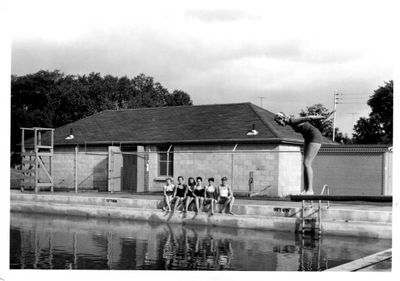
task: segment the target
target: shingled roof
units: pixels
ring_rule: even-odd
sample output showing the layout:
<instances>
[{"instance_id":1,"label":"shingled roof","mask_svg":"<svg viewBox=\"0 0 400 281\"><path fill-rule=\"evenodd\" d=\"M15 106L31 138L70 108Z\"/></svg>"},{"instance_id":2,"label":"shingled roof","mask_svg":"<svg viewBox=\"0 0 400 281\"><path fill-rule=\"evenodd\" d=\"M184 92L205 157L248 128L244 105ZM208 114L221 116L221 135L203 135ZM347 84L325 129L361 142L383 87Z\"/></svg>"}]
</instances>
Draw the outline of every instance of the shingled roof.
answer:
<instances>
[{"instance_id":1,"label":"shingled roof","mask_svg":"<svg viewBox=\"0 0 400 281\"><path fill-rule=\"evenodd\" d=\"M238 103L234 104L222 104L191 106L161 107L123 110L107 110L55 129L55 145L81 144L88 143L103 143L122 142L142 144L161 143L179 143L196 142L200 143L209 142L260 142L301 144L303 140L302 136L294 131L290 126L281 127L273 120L274 114L251 103ZM247 131L254 125L259 134L255 136L246 136ZM65 140L71 129L73 128L74 140Z\"/></svg>"}]
</instances>

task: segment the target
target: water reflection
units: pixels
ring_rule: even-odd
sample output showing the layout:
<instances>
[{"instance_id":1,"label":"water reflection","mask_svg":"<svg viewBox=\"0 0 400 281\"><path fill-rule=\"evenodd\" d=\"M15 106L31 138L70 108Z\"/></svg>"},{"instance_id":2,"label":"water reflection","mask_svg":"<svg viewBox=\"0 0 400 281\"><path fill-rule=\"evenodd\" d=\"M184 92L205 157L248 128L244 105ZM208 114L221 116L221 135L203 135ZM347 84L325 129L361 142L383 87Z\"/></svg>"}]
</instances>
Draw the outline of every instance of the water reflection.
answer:
<instances>
[{"instance_id":1,"label":"water reflection","mask_svg":"<svg viewBox=\"0 0 400 281\"><path fill-rule=\"evenodd\" d=\"M320 241L309 237L303 238L292 233L270 232L239 229L161 224L151 224L143 222L98 220L90 219L54 217L12 213L11 220L10 268L71 269L121 269L182 270L293 270L323 270L391 247L391 240L323 237Z\"/></svg>"}]
</instances>

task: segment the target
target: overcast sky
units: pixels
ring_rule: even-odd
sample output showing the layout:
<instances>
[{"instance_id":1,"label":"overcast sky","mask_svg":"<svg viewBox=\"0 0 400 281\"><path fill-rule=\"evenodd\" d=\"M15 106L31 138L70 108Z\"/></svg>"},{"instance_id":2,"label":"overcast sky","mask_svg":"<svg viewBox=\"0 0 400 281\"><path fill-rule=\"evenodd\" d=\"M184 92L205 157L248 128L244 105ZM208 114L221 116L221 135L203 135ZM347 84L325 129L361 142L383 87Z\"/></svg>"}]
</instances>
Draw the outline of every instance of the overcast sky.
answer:
<instances>
[{"instance_id":1,"label":"overcast sky","mask_svg":"<svg viewBox=\"0 0 400 281\"><path fill-rule=\"evenodd\" d=\"M86 74L92 72L132 77L142 73L152 76L169 90L180 89L190 94L195 104L249 102L260 105L259 97L263 97L263 107L271 111L284 111L290 114L297 114L302 108L319 102L332 110L334 90L347 95L346 101L352 104L338 104L337 125L341 131L351 133L353 123L361 116L367 115L369 111L366 101L376 88L393 78L393 49L390 38L394 35L391 20L394 14L389 1L268 1L194 1L152 1L42 1L14 1L10 4L12 25L12 73L20 75L36 72L41 69L50 70L58 69L67 74Z\"/></svg>"}]
</instances>

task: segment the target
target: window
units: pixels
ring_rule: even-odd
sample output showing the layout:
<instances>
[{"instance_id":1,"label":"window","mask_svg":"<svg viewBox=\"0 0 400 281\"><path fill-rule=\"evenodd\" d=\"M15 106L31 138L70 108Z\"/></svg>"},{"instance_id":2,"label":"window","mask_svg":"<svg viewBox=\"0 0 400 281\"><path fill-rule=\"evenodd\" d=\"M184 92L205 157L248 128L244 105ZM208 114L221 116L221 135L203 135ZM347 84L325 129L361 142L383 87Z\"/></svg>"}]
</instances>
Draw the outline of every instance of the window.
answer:
<instances>
[{"instance_id":1,"label":"window","mask_svg":"<svg viewBox=\"0 0 400 281\"><path fill-rule=\"evenodd\" d=\"M165 145L167 146L160 146L157 148L158 152L158 164L159 170L158 172L159 176L169 176L173 177L173 147L169 145ZM169 153L167 152L168 150L169 148Z\"/></svg>"}]
</instances>

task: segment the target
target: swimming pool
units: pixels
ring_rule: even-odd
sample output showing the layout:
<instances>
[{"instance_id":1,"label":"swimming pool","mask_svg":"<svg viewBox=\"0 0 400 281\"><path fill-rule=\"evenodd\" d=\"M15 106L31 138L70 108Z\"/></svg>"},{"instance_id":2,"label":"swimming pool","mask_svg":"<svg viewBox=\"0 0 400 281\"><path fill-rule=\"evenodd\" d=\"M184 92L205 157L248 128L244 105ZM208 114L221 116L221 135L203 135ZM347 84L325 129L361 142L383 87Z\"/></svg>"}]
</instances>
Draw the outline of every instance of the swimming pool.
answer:
<instances>
[{"instance_id":1,"label":"swimming pool","mask_svg":"<svg viewBox=\"0 0 400 281\"><path fill-rule=\"evenodd\" d=\"M117 220L89 219L78 217L67 217L20 213L11 213L10 232L10 269L110 269L159 270L232 270L277 271L321 271L354 260L391 247L391 240L348 237L323 236L319 240L307 235L304 239L298 234L275 231L263 231L231 228L170 224L158 224L135 221Z\"/></svg>"}]
</instances>

